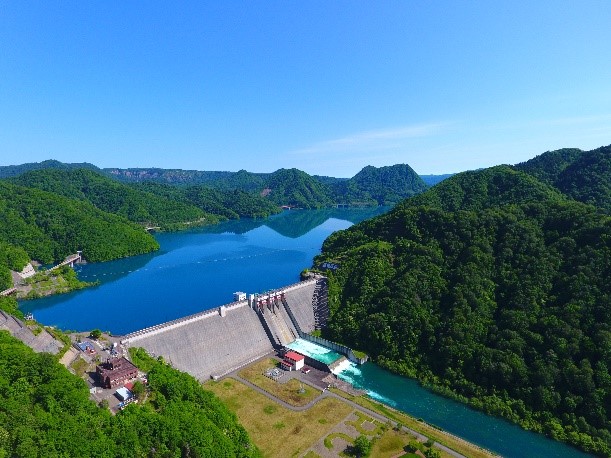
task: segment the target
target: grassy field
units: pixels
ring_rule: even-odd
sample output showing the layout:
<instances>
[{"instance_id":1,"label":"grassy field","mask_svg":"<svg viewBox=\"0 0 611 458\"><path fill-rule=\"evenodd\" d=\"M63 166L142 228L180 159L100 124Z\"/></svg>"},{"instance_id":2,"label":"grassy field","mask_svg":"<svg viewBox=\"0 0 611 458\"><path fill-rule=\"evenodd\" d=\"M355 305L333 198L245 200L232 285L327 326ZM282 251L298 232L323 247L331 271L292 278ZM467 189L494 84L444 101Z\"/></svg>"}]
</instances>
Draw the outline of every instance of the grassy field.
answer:
<instances>
[{"instance_id":1,"label":"grassy field","mask_svg":"<svg viewBox=\"0 0 611 458\"><path fill-rule=\"evenodd\" d=\"M374 442L370 456L378 458L389 458L397 455L414 437L405 432L396 431L390 428L379 439Z\"/></svg>"},{"instance_id":2,"label":"grassy field","mask_svg":"<svg viewBox=\"0 0 611 458\"><path fill-rule=\"evenodd\" d=\"M446 446L470 458L490 458L496 455L475 445L447 433L412 417L366 397L360 396L358 397L352 396L340 390L335 389L331 389L331 391L362 406L379 413L390 419L402 424L407 427L421 433L437 442ZM444 451L441 455L444 456Z\"/></svg>"},{"instance_id":3,"label":"grassy field","mask_svg":"<svg viewBox=\"0 0 611 458\"><path fill-rule=\"evenodd\" d=\"M331 398L325 398L306 411L295 412L282 406L238 381L230 378L217 382L208 381L203 386L218 395L238 417L241 424L245 427L253 441L260 449L266 457L273 458L296 457L317 458L317 454L311 451L305 454L306 450L322 440L328 449L328 443L335 437L342 437L351 443L353 439L332 431L338 424L343 423L354 426L359 434L365 434L369 436L377 435L382 436L374 441L371 456L389 458L401 453L405 447L414 437L407 433L394 430L358 411L354 411L352 407L342 401ZM463 453L469 457L481 457L466 449ZM356 415L358 420L347 420L348 415L353 411ZM395 419L407 426L407 422L401 420L401 414ZM449 458L449 454L441 452L442 457ZM367 405L371 410L375 410L372 405ZM364 427L370 423L371 427Z\"/></svg>"},{"instance_id":4,"label":"grassy field","mask_svg":"<svg viewBox=\"0 0 611 458\"><path fill-rule=\"evenodd\" d=\"M322 400L309 409L303 412L294 412L281 406L239 382L232 379L226 379L219 382L208 382L203 386L218 395L238 417L241 424L245 427L253 441L260 449L265 457L276 458L281 458L302 456L306 450L319 440L327 435L336 425L347 417L353 409L345 403L335 399L328 398Z\"/></svg>"},{"instance_id":5,"label":"grassy field","mask_svg":"<svg viewBox=\"0 0 611 458\"><path fill-rule=\"evenodd\" d=\"M319 396L322 392L305 384L301 385L299 381L292 379L285 383L276 382L264 375L264 372L271 367L276 367L277 361L270 358L257 362L243 370L238 374L243 378L258 386L269 393L291 405L297 406L301 406L305 405Z\"/></svg>"}]
</instances>

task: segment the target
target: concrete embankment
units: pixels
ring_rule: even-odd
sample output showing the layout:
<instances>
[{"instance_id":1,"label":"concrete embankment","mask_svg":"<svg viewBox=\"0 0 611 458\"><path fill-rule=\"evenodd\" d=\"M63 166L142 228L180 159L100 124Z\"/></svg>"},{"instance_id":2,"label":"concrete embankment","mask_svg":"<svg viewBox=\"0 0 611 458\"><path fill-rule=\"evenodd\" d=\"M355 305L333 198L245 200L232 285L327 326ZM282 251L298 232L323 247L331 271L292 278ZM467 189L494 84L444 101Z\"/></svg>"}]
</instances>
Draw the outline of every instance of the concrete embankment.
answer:
<instances>
[{"instance_id":1,"label":"concrete embankment","mask_svg":"<svg viewBox=\"0 0 611 458\"><path fill-rule=\"evenodd\" d=\"M53 354L58 354L63 347L63 343L57 340L48 332L43 328L36 334L24 323L15 317L0 310L0 330L5 330L31 348L36 352L45 352Z\"/></svg>"},{"instance_id":2,"label":"concrete embankment","mask_svg":"<svg viewBox=\"0 0 611 458\"><path fill-rule=\"evenodd\" d=\"M247 362L273 351L273 347L259 320L255 311L245 301L226 306L222 309L215 309L209 312L196 315L125 336L121 341L124 346L142 347L153 356L161 356L175 368L189 373L199 379L205 379L223 374Z\"/></svg>"}]
</instances>

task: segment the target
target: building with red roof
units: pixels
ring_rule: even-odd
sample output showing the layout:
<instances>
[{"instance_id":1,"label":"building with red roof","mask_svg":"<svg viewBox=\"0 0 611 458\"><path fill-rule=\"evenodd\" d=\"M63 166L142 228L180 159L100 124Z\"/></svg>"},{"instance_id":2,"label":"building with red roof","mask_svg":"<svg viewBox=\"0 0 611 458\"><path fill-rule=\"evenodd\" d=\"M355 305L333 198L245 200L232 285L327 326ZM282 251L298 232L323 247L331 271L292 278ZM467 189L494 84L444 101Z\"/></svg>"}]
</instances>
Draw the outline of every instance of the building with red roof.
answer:
<instances>
[{"instance_id":1,"label":"building with red roof","mask_svg":"<svg viewBox=\"0 0 611 458\"><path fill-rule=\"evenodd\" d=\"M284 359L281 363L282 368L289 371L294 370L298 370L304 367L305 361L305 356L293 351L289 351L284 355Z\"/></svg>"}]
</instances>

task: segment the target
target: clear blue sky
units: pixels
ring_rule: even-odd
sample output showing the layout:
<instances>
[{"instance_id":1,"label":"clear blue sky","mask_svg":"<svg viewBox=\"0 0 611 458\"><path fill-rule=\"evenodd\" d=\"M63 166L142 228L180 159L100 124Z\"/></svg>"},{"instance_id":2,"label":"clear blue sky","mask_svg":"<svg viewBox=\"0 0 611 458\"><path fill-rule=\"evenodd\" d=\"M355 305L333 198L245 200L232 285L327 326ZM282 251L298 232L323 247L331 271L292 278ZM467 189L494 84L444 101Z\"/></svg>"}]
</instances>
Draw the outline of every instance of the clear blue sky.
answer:
<instances>
[{"instance_id":1,"label":"clear blue sky","mask_svg":"<svg viewBox=\"0 0 611 458\"><path fill-rule=\"evenodd\" d=\"M286 1L202 2L0 1L0 166L54 158L66 162L91 162L101 167L150 167L267 172L295 166L312 174L350 177L363 167L408 163L419 173L445 173L525 160L546 151L563 147L594 148L611 142L611 1L386 1L376 2L354 1L290 2Z\"/></svg>"}]
</instances>

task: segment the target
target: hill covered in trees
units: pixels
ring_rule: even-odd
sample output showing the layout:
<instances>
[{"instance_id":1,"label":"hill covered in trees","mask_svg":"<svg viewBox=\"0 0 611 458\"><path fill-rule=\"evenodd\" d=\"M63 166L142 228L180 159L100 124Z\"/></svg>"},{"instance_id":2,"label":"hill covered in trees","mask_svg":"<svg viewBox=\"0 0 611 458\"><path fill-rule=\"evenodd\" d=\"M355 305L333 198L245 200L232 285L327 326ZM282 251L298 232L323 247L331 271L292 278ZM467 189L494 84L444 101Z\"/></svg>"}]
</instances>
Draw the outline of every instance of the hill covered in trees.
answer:
<instances>
[{"instance_id":1,"label":"hill covered in trees","mask_svg":"<svg viewBox=\"0 0 611 458\"><path fill-rule=\"evenodd\" d=\"M0 292L13 287L13 282L11 272L11 270L19 272L25 267L30 260L30 258L26 251L22 248L11 244L4 241L0 241Z\"/></svg>"},{"instance_id":2,"label":"hill covered in trees","mask_svg":"<svg viewBox=\"0 0 611 458\"><path fill-rule=\"evenodd\" d=\"M39 189L70 198L89 202L99 209L106 212L122 216L134 222L149 226L159 226L163 228L174 228L198 222L216 223L218 219L196 207L184 202L136 189L88 169L53 169L48 169L31 171L10 179L14 183L22 186Z\"/></svg>"},{"instance_id":3,"label":"hill covered in trees","mask_svg":"<svg viewBox=\"0 0 611 458\"><path fill-rule=\"evenodd\" d=\"M609 373L611 358L611 218L584 204L566 199L557 191L522 172L504 166L455 175L421 195L403 202L389 213L333 234L326 240L317 262L330 261L341 266L329 274L331 315L325 336L367 352L383 367L419 379L443 393L466 401L474 406L603 456L611 454L611 377Z\"/></svg>"},{"instance_id":4,"label":"hill covered in trees","mask_svg":"<svg viewBox=\"0 0 611 458\"><path fill-rule=\"evenodd\" d=\"M461 210L476 211L492 207L513 204L542 201L563 201L567 199L557 190L522 172L516 171L509 166L503 165L477 171L464 172L442 182L429 191L399 203L400 208L424 206L452 212Z\"/></svg>"},{"instance_id":5,"label":"hill covered in trees","mask_svg":"<svg viewBox=\"0 0 611 458\"><path fill-rule=\"evenodd\" d=\"M85 258L92 262L109 260L148 252L158 249L158 244L142 227L130 222L124 218L101 211L88 202L71 199L44 191L20 186L0 180L0 241L26 252L30 259L35 259L45 263L63 260L69 254L82 250Z\"/></svg>"},{"instance_id":6,"label":"hill covered in trees","mask_svg":"<svg viewBox=\"0 0 611 458\"><path fill-rule=\"evenodd\" d=\"M37 354L4 331L0 332L0 456L40 458L54 456L79 457L96 456L108 458L166 456L201 457L259 457L260 453L234 415L211 393L203 389L197 380L145 355L141 359L147 358L149 392L145 404L131 404L123 411L114 416L105 408L98 406L89 399L89 391L86 383L59 364L53 355L45 353Z\"/></svg>"},{"instance_id":7,"label":"hill covered in trees","mask_svg":"<svg viewBox=\"0 0 611 458\"><path fill-rule=\"evenodd\" d=\"M515 168L525 172L548 184L553 186L568 196L578 201L594 205L611 214L611 145L588 151L582 151L578 149L563 149L544 153L526 162L516 165Z\"/></svg>"},{"instance_id":8,"label":"hill covered in trees","mask_svg":"<svg viewBox=\"0 0 611 458\"><path fill-rule=\"evenodd\" d=\"M408 164L398 164L391 166L377 168L370 165L364 168L349 180L336 183L333 187L335 198L343 203L362 202L370 202L376 205L392 205L407 197L411 197L426 190L428 186Z\"/></svg>"},{"instance_id":9,"label":"hill covered in trees","mask_svg":"<svg viewBox=\"0 0 611 458\"><path fill-rule=\"evenodd\" d=\"M262 194L275 203L279 205L286 205L297 206L301 208L319 208L328 206L333 203L330 189L305 172L294 168L292 169L280 169L270 175L266 178Z\"/></svg>"},{"instance_id":10,"label":"hill covered in trees","mask_svg":"<svg viewBox=\"0 0 611 458\"><path fill-rule=\"evenodd\" d=\"M237 172L147 168L120 169L116 168L100 169L90 164L66 164L52 160L44 162L0 167L0 178L13 177L14 182L26 186L31 186L74 198L86 199L103 210L126 216L131 220L141 222L145 220L157 225L178 224L192 216L194 209L183 206L195 206L204 211L232 218L239 216L259 216L272 214L271 206L262 204L254 196L263 196L271 204L277 206L286 205L304 208L324 208L338 203L348 205L392 205L401 200L424 191L428 186L406 163L380 168L367 166L352 178L337 178L325 176L312 176L298 169L280 169L271 173L255 173L242 170ZM153 193L158 196L171 198L183 204L171 210L167 208L167 203L154 198L147 204L145 196L134 193L133 189ZM179 189L191 188L188 193L174 193L152 185L170 185ZM119 183L128 184L129 188L122 188ZM231 207L231 202L236 202L235 208ZM103 177L112 178L111 183Z\"/></svg>"},{"instance_id":11,"label":"hill covered in trees","mask_svg":"<svg viewBox=\"0 0 611 458\"><path fill-rule=\"evenodd\" d=\"M57 169L60 170L87 169L96 171L100 171L102 170L90 163L65 163L55 160L48 160L38 163L27 163L18 165L0 166L0 179L13 177L35 170Z\"/></svg>"},{"instance_id":12,"label":"hill covered in trees","mask_svg":"<svg viewBox=\"0 0 611 458\"><path fill-rule=\"evenodd\" d=\"M149 181L131 185L138 189L160 196L162 196L175 202L182 202L196 207L210 214L230 219L267 217L280 211L279 206L262 197L257 193L251 193L237 189L231 190L224 190L212 188L204 185L176 186Z\"/></svg>"}]
</instances>

